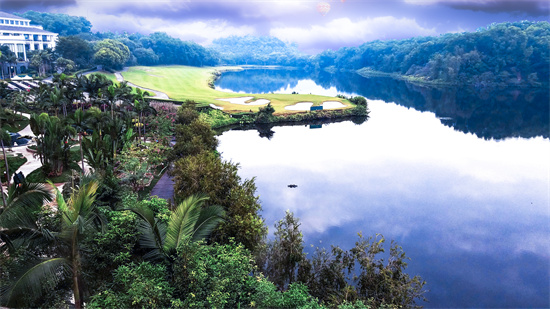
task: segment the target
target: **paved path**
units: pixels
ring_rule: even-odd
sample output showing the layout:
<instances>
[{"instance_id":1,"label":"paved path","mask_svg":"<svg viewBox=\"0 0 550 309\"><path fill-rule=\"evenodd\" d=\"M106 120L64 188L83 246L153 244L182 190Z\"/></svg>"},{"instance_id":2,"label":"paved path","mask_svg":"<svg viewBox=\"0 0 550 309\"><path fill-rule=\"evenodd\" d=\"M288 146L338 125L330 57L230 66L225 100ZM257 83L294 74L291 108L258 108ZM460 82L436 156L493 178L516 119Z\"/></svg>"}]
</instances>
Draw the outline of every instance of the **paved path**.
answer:
<instances>
[{"instance_id":1,"label":"paved path","mask_svg":"<svg viewBox=\"0 0 550 309\"><path fill-rule=\"evenodd\" d=\"M151 97L153 98L166 99L169 99L168 95L162 92L155 90L142 87L129 82L127 82L128 85L134 87L139 88L146 91L151 92L155 94L156 95ZM117 73L114 73L118 82L120 82L124 81L124 79L121 73L119 72L115 72ZM127 67L120 71L123 72L127 70Z\"/></svg>"},{"instance_id":2,"label":"paved path","mask_svg":"<svg viewBox=\"0 0 550 309\"><path fill-rule=\"evenodd\" d=\"M19 146L15 146L8 149L15 154L20 153L27 159L27 162L25 163L16 171L14 173L22 172L24 176L26 176L38 168L42 166L39 159L34 157L34 153L31 152L26 148L31 145L36 145L36 142L33 141L25 145ZM35 136L31 129L30 124L18 132L21 136L29 136L34 138ZM25 118L30 118L30 115L22 112L22 116L27 117Z\"/></svg>"},{"instance_id":3,"label":"paved path","mask_svg":"<svg viewBox=\"0 0 550 309\"><path fill-rule=\"evenodd\" d=\"M174 182L172 178L168 175L168 172L165 172L164 174L159 180L155 186L152 190L150 194L152 196L157 195L158 197L173 201L174 187Z\"/></svg>"}]
</instances>

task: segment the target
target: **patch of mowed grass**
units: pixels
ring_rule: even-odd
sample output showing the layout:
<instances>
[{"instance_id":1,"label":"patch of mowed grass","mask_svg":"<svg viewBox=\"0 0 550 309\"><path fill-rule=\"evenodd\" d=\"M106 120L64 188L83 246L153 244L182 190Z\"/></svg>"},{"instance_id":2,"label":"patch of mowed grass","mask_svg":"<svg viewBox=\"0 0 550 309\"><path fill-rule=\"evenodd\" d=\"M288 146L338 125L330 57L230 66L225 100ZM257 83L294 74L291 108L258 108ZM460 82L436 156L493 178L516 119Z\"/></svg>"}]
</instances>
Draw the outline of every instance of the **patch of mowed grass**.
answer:
<instances>
[{"instance_id":1,"label":"patch of mowed grass","mask_svg":"<svg viewBox=\"0 0 550 309\"><path fill-rule=\"evenodd\" d=\"M118 83L118 82L114 73L112 73L104 71L97 71L99 72L94 72L89 74L99 74L103 75L108 79L112 81L114 83Z\"/></svg>"},{"instance_id":2,"label":"patch of mowed grass","mask_svg":"<svg viewBox=\"0 0 550 309\"><path fill-rule=\"evenodd\" d=\"M199 103L209 104L213 104L224 107L224 112L234 113L246 111L250 111L257 112L260 106L256 105L252 106L238 104L234 104L216 99L223 98L246 97L253 97L252 100L263 99L269 100L275 109L275 114L289 114L301 112L285 110L285 106L292 105L301 102L313 102L314 106L320 105L326 101L339 101L347 106L342 109L353 108L353 105L344 99L326 96L299 94L254 94L232 93L224 92L213 89L209 86L215 78L216 72L227 70L239 70L239 67L200 67L178 66L158 66L150 67L139 66L135 67L131 67L126 71L122 73L124 79L141 87L153 89L166 93L171 99L183 101L186 100L193 100Z\"/></svg>"}]
</instances>

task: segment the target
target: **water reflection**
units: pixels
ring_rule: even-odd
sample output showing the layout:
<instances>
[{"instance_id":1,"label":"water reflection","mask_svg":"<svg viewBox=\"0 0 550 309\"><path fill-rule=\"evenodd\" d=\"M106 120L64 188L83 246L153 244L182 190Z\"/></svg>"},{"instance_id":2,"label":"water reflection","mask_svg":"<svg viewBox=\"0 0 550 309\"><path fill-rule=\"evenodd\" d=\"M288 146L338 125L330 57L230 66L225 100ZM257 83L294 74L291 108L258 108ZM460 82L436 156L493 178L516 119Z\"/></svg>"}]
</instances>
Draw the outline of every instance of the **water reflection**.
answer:
<instances>
[{"instance_id":1,"label":"water reflection","mask_svg":"<svg viewBox=\"0 0 550 309\"><path fill-rule=\"evenodd\" d=\"M374 78L365 78L353 73L330 74L326 73L309 73L297 70L273 70L256 69L224 73L215 84L221 89L251 93L291 93L295 91L299 93L310 93L335 96L337 94L360 94L371 100L380 100L391 102L420 111L430 111L440 118L441 123L462 132L471 133L485 139L501 139L509 137L522 137L527 138L539 136L549 138L550 98L549 89L474 89L451 87L444 88L420 86L389 78L378 77Z\"/></svg>"},{"instance_id":2,"label":"water reflection","mask_svg":"<svg viewBox=\"0 0 550 309\"><path fill-rule=\"evenodd\" d=\"M394 104L370 100L371 118L360 126L350 122L325 124L321 130L310 130L307 126L269 128L275 133L270 140L260 137L255 131L228 131L221 136L219 150L224 158L241 163L243 177L255 177L267 224L271 227L290 208L301 220L306 243L338 244L347 248L352 246L360 230L366 235L380 233L399 242L413 259L409 264L410 274L419 274L428 282L430 307L549 307L549 264L550 240L548 187L550 166L550 144L546 138L486 140L441 125L441 120L433 113L416 111ZM296 189L288 189L290 182L299 185Z\"/></svg>"},{"instance_id":3,"label":"water reflection","mask_svg":"<svg viewBox=\"0 0 550 309\"><path fill-rule=\"evenodd\" d=\"M321 130L310 130L322 122L280 127L268 126L252 127L259 131L231 131L223 133L219 150L225 158L241 163L243 177L255 177L268 226L283 217L285 209L291 209L301 220L306 243L336 244L351 248L360 230L367 236L378 232L398 241L413 260L408 264L411 275L419 274L428 282L430 307L550 307L550 238L550 203L548 191L550 183L549 89L500 89L484 90L423 87L387 78L364 78L354 74L308 74L304 72L255 70L246 72L246 79L239 78L240 72L233 73L229 83L224 83L225 73L218 83L228 89L250 92L293 92L333 95L338 93L363 95L369 99L370 118L338 123L324 123ZM288 189L290 183L298 184L298 188Z\"/></svg>"}]
</instances>

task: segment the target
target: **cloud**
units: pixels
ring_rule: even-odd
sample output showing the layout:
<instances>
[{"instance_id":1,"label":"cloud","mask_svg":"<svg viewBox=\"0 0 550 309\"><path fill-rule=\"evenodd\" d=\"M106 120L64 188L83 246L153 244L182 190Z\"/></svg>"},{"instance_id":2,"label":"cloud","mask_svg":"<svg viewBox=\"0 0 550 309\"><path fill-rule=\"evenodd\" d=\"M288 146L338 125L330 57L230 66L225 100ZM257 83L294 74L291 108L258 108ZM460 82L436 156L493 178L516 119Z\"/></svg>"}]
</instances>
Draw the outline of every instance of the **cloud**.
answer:
<instances>
[{"instance_id":1,"label":"cloud","mask_svg":"<svg viewBox=\"0 0 550 309\"><path fill-rule=\"evenodd\" d=\"M214 39L226 37L233 35L240 36L251 35L255 35L255 28L248 26L231 26L226 21L220 20L212 20L208 21L199 21L188 23L182 23L175 27L169 26L156 28L156 31L166 32L170 35L186 40L191 40L199 44L206 45L210 44Z\"/></svg>"},{"instance_id":2,"label":"cloud","mask_svg":"<svg viewBox=\"0 0 550 309\"><path fill-rule=\"evenodd\" d=\"M218 19L202 20L193 20L184 18L180 20L168 20L157 17L144 17L136 18L136 16L129 13L116 15L107 15L91 11L84 16L94 24L93 31L112 31L132 33L137 32L144 34L149 34L155 32L165 32L169 35L184 40L190 40L203 45L208 45L215 39L232 35L242 36L250 34L252 35L256 34L255 28L247 25L234 25L225 20Z\"/></svg>"},{"instance_id":3,"label":"cloud","mask_svg":"<svg viewBox=\"0 0 550 309\"><path fill-rule=\"evenodd\" d=\"M293 1L289 2L281 1L257 1L211 0L207 1L189 0L172 0L152 1L138 0L134 1L120 0L102 1L100 6L96 1L84 0L77 0L81 11L92 11L98 14L104 14L118 16L127 14L135 16L135 18L160 18L166 23L175 22L179 22L183 20L189 21L208 20L224 20L236 25L255 24L268 22L274 19L278 19L288 17L288 15L297 14L307 8L301 1Z\"/></svg>"},{"instance_id":4,"label":"cloud","mask_svg":"<svg viewBox=\"0 0 550 309\"><path fill-rule=\"evenodd\" d=\"M33 10L37 11L46 10L53 8L63 7L67 6L76 5L76 0L38 0L40 1L32 0L0 0L0 9L5 12L22 11Z\"/></svg>"},{"instance_id":5,"label":"cloud","mask_svg":"<svg viewBox=\"0 0 550 309\"><path fill-rule=\"evenodd\" d=\"M344 46L356 46L366 42L379 39L383 40L392 39L399 39L416 36L436 35L438 33L432 28L425 28L419 25L414 19L404 18L396 18L392 16L387 16L383 17L379 17L363 19L355 22L347 18L341 18L333 20L324 25L314 25L309 28L289 27L285 27L275 28L271 30L270 34L282 40L288 41L297 42L301 50L306 52L313 53L329 48L334 49Z\"/></svg>"},{"instance_id":6,"label":"cloud","mask_svg":"<svg viewBox=\"0 0 550 309\"><path fill-rule=\"evenodd\" d=\"M405 0L406 3L421 5L441 4L447 6L457 9L475 11L480 11L490 13L508 13L516 15L524 15L536 17L547 16L550 14L550 3L546 0L524 0L520 1L516 0Z\"/></svg>"}]
</instances>

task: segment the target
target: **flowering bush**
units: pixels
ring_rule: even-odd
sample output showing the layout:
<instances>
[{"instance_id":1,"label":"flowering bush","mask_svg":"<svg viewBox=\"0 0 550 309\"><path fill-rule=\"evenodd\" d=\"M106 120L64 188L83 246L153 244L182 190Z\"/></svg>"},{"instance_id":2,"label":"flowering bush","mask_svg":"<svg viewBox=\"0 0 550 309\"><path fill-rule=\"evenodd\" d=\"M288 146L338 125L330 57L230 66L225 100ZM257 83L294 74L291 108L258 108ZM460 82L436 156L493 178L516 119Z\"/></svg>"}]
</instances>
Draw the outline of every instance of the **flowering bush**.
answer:
<instances>
[{"instance_id":1,"label":"flowering bush","mask_svg":"<svg viewBox=\"0 0 550 309\"><path fill-rule=\"evenodd\" d=\"M164 145L169 145L170 142L174 133L175 123L177 111L177 106L171 103L166 103L152 102L151 105L157 112L157 115L151 115L144 119L145 124L148 129L147 133L147 137L156 142L162 143Z\"/></svg>"}]
</instances>

